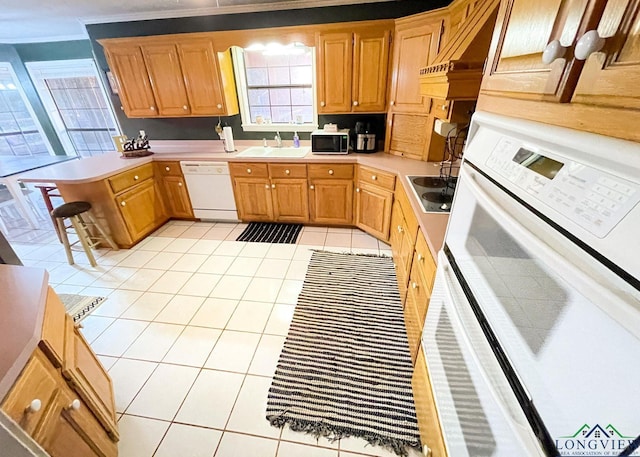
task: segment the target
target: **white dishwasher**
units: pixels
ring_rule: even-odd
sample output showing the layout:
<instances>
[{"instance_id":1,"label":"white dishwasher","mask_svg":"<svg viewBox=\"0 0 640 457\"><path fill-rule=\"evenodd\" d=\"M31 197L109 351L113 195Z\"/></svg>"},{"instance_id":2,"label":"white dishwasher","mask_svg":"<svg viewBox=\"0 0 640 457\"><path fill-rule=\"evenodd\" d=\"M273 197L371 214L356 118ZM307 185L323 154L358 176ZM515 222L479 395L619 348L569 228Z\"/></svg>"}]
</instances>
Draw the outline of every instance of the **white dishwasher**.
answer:
<instances>
[{"instance_id":1,"label":"white dishwasher","mask_svg":"<svg viewBox=\"0 0 640 457\"><path fill-rule=\"evenodd\" d=\"M207 220L228 220L237 221L238 219L228 164L224 162L199 162L186 161L180 162L185 179L195 217Z\"/></svg>"}]
</instances>

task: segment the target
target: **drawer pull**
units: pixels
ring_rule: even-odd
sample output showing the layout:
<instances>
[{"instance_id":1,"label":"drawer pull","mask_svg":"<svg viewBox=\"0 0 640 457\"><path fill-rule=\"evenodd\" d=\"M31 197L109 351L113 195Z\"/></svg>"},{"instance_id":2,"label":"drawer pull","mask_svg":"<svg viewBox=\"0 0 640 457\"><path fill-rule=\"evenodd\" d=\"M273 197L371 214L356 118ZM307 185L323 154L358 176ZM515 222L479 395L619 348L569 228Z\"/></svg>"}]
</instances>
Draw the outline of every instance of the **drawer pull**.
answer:
<instances>
[{"instance_id":1,"label":"drawer pull","mask_svg":"<svg viewBox=\"0 0 640 457\"><path fill-rule=\"evenodd\" d=\"M80 409L81 405L81 403L79 399L74 399L69 405L67 409L71 411L77 411Z\"/></svg>"},{"instance_id":2,"label":"drawer pull","mask_svg":"<svg viewBox=\"0 0 640 457\"><path fill-rule=\"evenodd\" d=\"M413 289L417 289L418 288L418 284L416 282L412 282L412 287Z\"/></svg>"},{"instance_id":3,"label":"drawer pull","mask_svg":"<svg viewBox=\"0 0 640 457\"><path fill-rule=\"evenodd\" d=\"M126 202L124 201L123 200L120 204L122 205L120 206L124 206L122 207L126 206Z\"/></svg>"},{"instance_id":4,"label":"drawer pull","mask_svg":"<svg viewBox=\"0 0 640 457\"><path fill-rule=\"evenodd\" d=\"M178 185L180 187L184 186L183 185L182 182L179 182Z\"/></svg>"},{"instance_id":5,"label":"drawer pull","mask_svg":"<svg viewBox=\"0 0 640 457\"><path fill-rule=\"evenodd\" d=\"M218 104L216 105L218 109L222 109L222 104Z\"/></svg>"},{"instance_id":6,"label":"drawer pull","mask_svg":"<svg viewBox=\"0 0 640 457\"><path fill-rule=\"evenodd\" d=\"M40 399L34 399L25 410L28 413L34 413L39 412L42 406L42 403Z\"/></svg>"},{"instance_id":7,"label":"drawer pull","mask_svg":"<svg viewBox=\"0 0 640 457\"><path fill-rule=\"evenodd\" d=\"M356 192L359 193L360 192L360 188L356 188Z\"/></svg>"},{"instance_id":8,"label":"drawer pull","mask_svg":"<svg viewBox=\"0 0 640 457\"><path fill-rule=\"evenodd\" d=\"M265 189L270 189L270 187L267 183L265 186Z\"/></svg>"},{"instance_id":9,"label":"drawer pull","mask_svg":"<svg viewBox=\"0 0 640 457\"><path fill-rule=\"evenodd\" d=\"M353 106L358 106L359 105L358 101L353 101Z\"/></svg>"},{"instance_id":10,"label":"drawer pull","mask_svg":"<svg viewBox=\"0 0 640 457\"><path fill-rule=\"evenodd\" d=\"M168 167L165 167L165 169L168 173L170 171L170 167L166 166Z\"/></svg>"},{"instance_id":11,"label":"drawer pull","mask_svg":"<svg viewBox=\"0 0 640 457\"><path fill-rule=\"evenodd\" d=\"M253 171L249 168L247 168L246 172L249 174L253 173L251 172Z\"/></svg>"},{"instance_id":12,"label":"drawer pull","mask_svg":"<svg viewBox=\"0 0 640 457\"><path fill-rule=\"evenodd\" d=\"M286 169L285 172L285 174L289 175L290 174L290 170L288 169Z\"/></svg>"},{"instance_id":13,"label":"drawer pull","mask_svg":"<svg viewBox=\"0 0 640 457\"><path fill-rule=\"evenodd\" d=\"M402 226L398 225L397 227L397 231L400 233L404 232L403 231L403 230Z\"/></svg>"},{"instance_id":14,"label":"drawer pull","mask_svg":"<svg viewBox=\"0 0 640 457\"><path fill-rule=\"evenodd\" d=\"M277 185L273 184L272 183L271 188L275 189L277 187L275 186Z\"/></svg>"},{"instance_id":15,"label":"drawer pull","mask_svg":"<svg viewBox=\"0 0 640 457\"><path fill-rule=\"evenodd\" d=\"M326 104L324 101L321 101L320 104L320 106L324 107Z\"/></svg>"},{"instance_id":16,"label":"drawer pull","mask_svg":"<svg viewBox=\"0 0 640 457\"><path fill-rule=\"evenodd\" d=\"M314 185L310 185L310 189L313 190L315 189L315 186Z\"/></svg>"},{"instance_id":17,"label":"drawer pull","mask_svg":"<svg viewBox=\"0 0 640 457\"><path fill-rule=\"evenodd\" d=\"M334 171L335 170L332 169L328 170L328 174L331 175L335 174L334 173Z\"/></svg>"},{"instance_id":18,"label":"drawer pull","mask_svg":"<svg viewBox=\"0 0 640 457\"><path fill-rule=\"evenodd\" d=\"M417 255L417 260L419 261L423 261L424 257L420 254Z\"/></svg>"},{"instance_id":19,"label":"drawer pull","mask_svg":"<svg viewBox=\"0 0 640 457\"><path fill-rule=\"evenodd\" d=\"M396 105L395 104L395 101L391 101L390 104L392 106Z\"/></svg>"},{"instance_id":20,"label":"drawer pull","mask_svg":"<svg viewBox=\"0 0 640 457\"><path fill-rule=\"evenodd\" d=\"M138 180L139 178L138 174L137 176L136 174L134 177L134 180Z\"/></svg>"},{"instance_id":21,"label":"drawer pull","mask_svg":"<svg viewBox=\"0 0 640 457\"><path fill-rule=\"evenodd\" d=\"M374 181L378 180L377 179L377 176L376 175L372 175L371 179Z\"/></svg>"},{"instance_id":22,"label":"drawer pull","mask_svg":"<svg viewBox=\"0 0 640 457\"><path fill-rule=\"evenodd\" d=\"M187 105L183 105L183 109L186 110L188 109Z\"/></svg>"},{"instance_id":23,"label":"drawer pull","mask_svg":"<svg viewBox=\"0 0 640 457\"><path fill-rule=\"evenodd\" d=\"M154 106L150 106L150 110L153 111L155 110L155 107Z\"/></svg>"}]
</instances>

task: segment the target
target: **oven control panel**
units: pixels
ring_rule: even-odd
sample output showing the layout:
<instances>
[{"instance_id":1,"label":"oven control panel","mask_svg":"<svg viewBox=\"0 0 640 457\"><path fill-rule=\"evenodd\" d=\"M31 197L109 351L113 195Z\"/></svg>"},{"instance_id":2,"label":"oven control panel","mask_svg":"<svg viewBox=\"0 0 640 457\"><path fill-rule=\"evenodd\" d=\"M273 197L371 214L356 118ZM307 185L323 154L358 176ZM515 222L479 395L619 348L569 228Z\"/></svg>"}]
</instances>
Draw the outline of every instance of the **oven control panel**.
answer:
<instances>
[{"instance_id":1,"label":"oven control panel","mask_svg":"<svg viewBox=\"0 0 640 457\"><path fill-rule=\"evenodd\" d=\"M534 197L553 208L561 214L599 238L604 238L631 210L640 200L640 184L623 179L572 160L560 157L551 152L528 146L513 138L503 137L497 144L486 160L486 166Z\"/></svg>"}]
</instances>

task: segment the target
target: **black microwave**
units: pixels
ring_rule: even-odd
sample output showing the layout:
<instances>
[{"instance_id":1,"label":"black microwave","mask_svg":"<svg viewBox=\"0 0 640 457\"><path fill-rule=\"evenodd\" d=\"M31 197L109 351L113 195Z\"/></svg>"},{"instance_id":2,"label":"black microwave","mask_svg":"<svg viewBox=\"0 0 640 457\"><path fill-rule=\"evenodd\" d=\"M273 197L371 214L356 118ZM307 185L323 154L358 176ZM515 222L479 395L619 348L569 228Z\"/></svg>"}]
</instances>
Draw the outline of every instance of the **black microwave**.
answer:
<instances>
[{"instance_id":1,"label":"black microwave","mask_svg":"<svg viewBox=\"0 0 640 457\"><path fill-rule=\"evenodd\" d=\"M348 154L349 150L349 129L343 129L338 131L333 131L316 130L311 133L311 152L314 154Z\"/></svg>"}]
</instances>

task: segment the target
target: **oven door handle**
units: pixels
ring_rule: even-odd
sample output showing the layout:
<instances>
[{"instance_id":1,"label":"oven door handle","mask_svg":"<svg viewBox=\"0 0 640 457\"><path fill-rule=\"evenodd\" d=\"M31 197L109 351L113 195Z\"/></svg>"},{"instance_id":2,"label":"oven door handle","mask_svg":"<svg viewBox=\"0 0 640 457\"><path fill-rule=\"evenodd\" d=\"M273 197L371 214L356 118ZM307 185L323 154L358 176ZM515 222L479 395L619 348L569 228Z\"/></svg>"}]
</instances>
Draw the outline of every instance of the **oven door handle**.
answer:
<instances>
[{"instance_id":1,"label":"oven door handle","mask_svg":"<svg viewBox=\"0 0 640 457\"><path fill-rule=\"evenodd\" d=\"M452 310L456 314L454 318L457 322L458 331L456 333L461 334L465 344L470 349L466 352L470 354L473 359L484 382L490 390L505 414L512 419L511 423L516 425L521 429L519 434L522 438L528 435L530 431L530 426L515 398L508 399L502 390L496 388L490 376L486 371L485 367L477 353L478 345L473 342L463 321L462 314L458 302L454 297L451 289L450 284L457 284L458 281L452 271L449 263L445 256L441 254L439 262L442 262L443 281L441 282L445 297L445 301L451 304ZM515 409L512 408L515 401ZM501 371L498 367L496 371ZM520 411L520 415L516 414ZM531 398L528 392L527 395Z\"/></svg>"},{"instance_id":2,"label":"oven door handle","mask_svg":"<svg viewBox=\"0 0 640 457\"><path fill-rule=\"evenodd\" d=\"M584 270L580 262L570 262L567 257L559 254L550 246L529 230L482 189L478 179L483 177L467 165L463 170L465 176L461 178L470 189L478 203L487 209L507 232L513 234L516 239L522 240L522 244L529 247L555 275L562 278L577 290L590 291L587 295L596 294L603 299L592 301L597 305L607 302L608 308L600 308L634 335L640 339L640 316L633 304L634 297L624 298L603 285L602 279L591 275ZM506 200L506 204L516 204Z\"/></svg>"}]
</instances>

